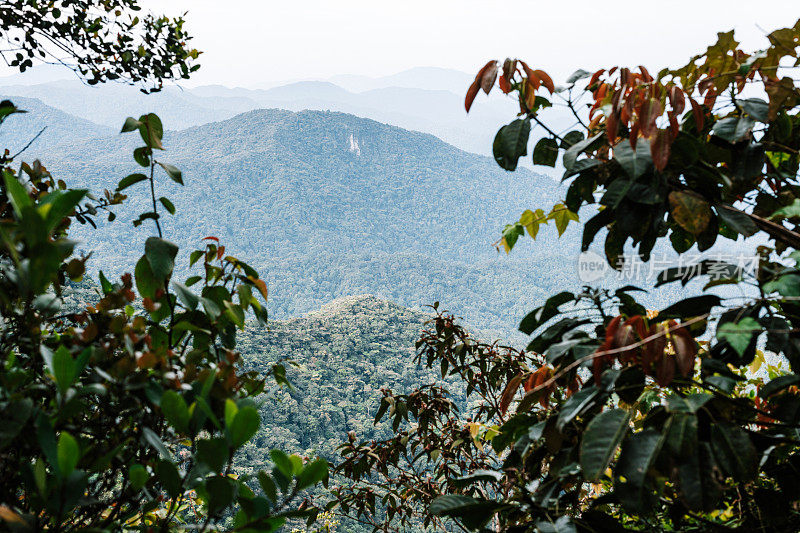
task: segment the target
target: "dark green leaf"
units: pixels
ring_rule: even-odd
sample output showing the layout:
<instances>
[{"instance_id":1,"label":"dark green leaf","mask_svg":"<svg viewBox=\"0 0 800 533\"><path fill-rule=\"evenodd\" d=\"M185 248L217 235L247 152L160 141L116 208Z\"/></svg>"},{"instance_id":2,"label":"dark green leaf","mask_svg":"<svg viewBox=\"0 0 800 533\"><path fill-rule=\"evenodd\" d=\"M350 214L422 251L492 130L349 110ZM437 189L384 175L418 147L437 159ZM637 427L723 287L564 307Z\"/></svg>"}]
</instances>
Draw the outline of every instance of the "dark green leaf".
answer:
<instances>
[{"instance_id":1,"label":"dark green leaf","mask_svg":"<svg viewBox=\"0 0 800 533\"><path fill-rule=\"evenodd\" d=\"M595 481L603 474L609 465L619 445L629 430L629 413L622 409L611 409L598 415L590 422L585 431L580 445L580 463L586 480Z\"/></svg>"},{"instance_id":2,"label":"dark green leaf","mask_svg":"<svg viewBox=\"0 0 800 533\"><path fill-rule=\"evenodd\" d=\"M559 151L558 142L553 138L542 138L536 143L533 153L533 163L536 165L542 165L554 167L557 160Z\"/></svg>"},{"instance_id":3,"label":"dark green leaf","mask_svg":"<svg viewBox=\"0 0 800 533\"><path fill-rule=\"evenodd\" d=\"M155 280L162 283L171 276L174 266L174 260L178 250L178 246L166 240L156 237L149 237L145 243L145 256L151 268L152 273Z\"/></svg>"},{"instance_id":4,"label":"dark green leaf","mask_svg":"<svg viewBox=\"0 0 800 533\"><path fill-rule=\"evenodd\" d=\"M146 175L139 173L133 173L120 180L117 186L117 190L121 191L139 182L148 180L148 177Z\"/></svg>"}]
</instances>

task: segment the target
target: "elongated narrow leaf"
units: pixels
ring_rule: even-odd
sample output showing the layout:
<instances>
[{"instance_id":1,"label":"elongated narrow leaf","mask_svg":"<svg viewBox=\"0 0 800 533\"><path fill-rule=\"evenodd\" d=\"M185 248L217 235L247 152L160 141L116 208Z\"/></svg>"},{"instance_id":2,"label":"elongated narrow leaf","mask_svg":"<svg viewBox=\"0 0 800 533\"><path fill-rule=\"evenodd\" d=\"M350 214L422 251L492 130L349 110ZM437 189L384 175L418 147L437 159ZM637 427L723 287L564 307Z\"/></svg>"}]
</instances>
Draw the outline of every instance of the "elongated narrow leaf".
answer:
<instances>
[{"instance_id":1,"label":"elongated narrow leaf","mask_svg":"<svg viewBox=\"0 0 800 533\"><path fill-rule=\"evenodd\" d=\"M629 430L629 412L622 409L611 409L595 417L587 427L581 442L580 453L580 461L585 479L594 481L598 479L608 467L619 445Z\"/></svg>"}]
</instances>

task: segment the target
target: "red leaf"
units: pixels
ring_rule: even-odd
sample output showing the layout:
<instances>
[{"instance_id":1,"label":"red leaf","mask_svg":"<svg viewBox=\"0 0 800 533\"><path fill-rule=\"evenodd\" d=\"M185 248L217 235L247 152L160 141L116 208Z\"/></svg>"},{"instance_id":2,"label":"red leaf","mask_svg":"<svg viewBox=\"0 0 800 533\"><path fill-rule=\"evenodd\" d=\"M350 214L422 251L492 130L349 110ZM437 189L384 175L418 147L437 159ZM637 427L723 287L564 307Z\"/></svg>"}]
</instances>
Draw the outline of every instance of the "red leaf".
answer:
<instances>
[{"instance_id":1,"label":"red leaf","mask_svg":"<svg viewBox=\"0 0 800 533\"><path fill-rule=\"evenodd\" d=\"M692 111L694 116L695 123L698 130L699 131L703 129L704 119L704 111L702 108L694 99L690 98L689 101L692 107Z\"/></svg>"},{"instance_id":2,"label":"red leaf","mask_svg":"<svg viewBox=\"0 0 800 533\"><path fill-rule=\"evenodd\" d=\"M479 91L480 87L477 78L471 85L468 90L466 95L465 102L465 108L467 112L469 112L473 102Z\"/></svg>"},{"instance_id":3,"label":"red leaf","mask_svg":"<svg viewBox=\"0 0 800 533\"><path fill-rule=\"evenodd\" d=\"M518 374L511 379L508 383L501 396L499 407L502 414L505 414L513 399L522 381L522 375Z\"/></svg>"},{"instance_id":4,"label":"red leaf","mask_svg":"<svg viewBox=\"0 0 800 533\"><path fill-rule=\"evenodd\" d=\"M639 66L640 71L642 74L644 81L648 83L653 81L652 77L644 66Z\"/></svg>"},{"instance_id":5,"label":"red leaf","mask_svg":"<svg viewBox=\"0 0 800 533\"><path fill-rule=\"evenodd\" d=\"M541 84L541 80L534 70L529 67L524 61L520 61L529 83L533 87L533 91L538 90Z\"/></svg>"},{"instance_id":6,"label":"red leaf","mask_svg":"<svg viewBox=\"0 0 800 533\"><path fill-rule=\"evenodd\" d=\"M541 81L542 85L544 85L549 91L552 95L555 91L555 87L553 82L550 76L545 72L541 70L535 70L534 72Z\"/></svg>"},{"instance_id":7,"label":"red leaf","mask_svg":"<svg viewBox=\"0 0 800 533\"><path fill-rule=\"evenodd\" d=\"M663 325L652 325L648 333L648 337L652 336L658 333L662 333L661 335L646 343L643 348L642 363L643 369L645 374L650 375L654 361L660 361L664 356L664 352L666 345L667 337L663 333L664 328Z\"/></svg>"},{"instance_id":8,"label":"red leaf","mask_svg":"<svg viewBox=\"0 0 800 533\"><path fill-rule=\"evenodd\" d=\"M480 83L481 87L486 94L489 94L496 80L498 70L496 61L490 61L479 74L480 76Z\"/></svg>"},{"instance_id":9,"label":"red leaf","mask_svg":"<svg viewBox=\"0 0 800 533\"><path fill-rule=\"evenodd\" d=\"M641 132L644 137L649 138L656 132L656 119L662 115L662 109L659 100L653 98L645 100L641 108L641 113L639 120Z\"/></svg>"},{"instance_id":10,"label":"red leaf","mask_svg":"<svg viewBox=\"0 0 800 533\"><path fill-rule=\"evenodd\" d=\"M716 90L712 88L707 91L704 101L704 104L708 109L712 109L715 103L717 96Z\"/></svg>"},{"instance_id":11,"label":"red leaf","mask_svg":"<svg viewBox=\"0 0 800 533\"><path fill-rule=\"evenodd\" d=\"M512 79L516 70L516 66L517 60L512 60L507 58L503 64L503 68L502 77L509 81Z\"/></svg>"},{"instance_id":12,"label":"red leaf","mask_svg":"<svg viewBox=\"0 0 800 533\"><path fill-rule=\"evenodd\" d=\"M684 377L688 376L693 371L697 352L697 344L694 339L685 328L682 327L672 331L672 343L675 349L676 362L679 370Z\"/></svg>"},{"instance_id":13,"label":"red leaf","mask_svg":"<svg viewBox=\"0 0 800 533\"><path fill-rule=\"evenodd\" d=\"M591 87L592 86L597 82L599 78L605 71L605 69L600 69L594 73L587 87Z\"/></svg>"},{"instance_id":14,"label":"red leaf","mask_svg":"<svg viewBox=\"0 0 800 533\"><path fill-rule=\"evenodd\" d=\"M668 162L670 154L671 136L669 131L659 129L651 139L650 148L654 166L659 171L663 171Z\"/></svg>"},{"instance_id":15,"label":"red leaf","mask_svg":"<svg viewBox=\"0 0 800 533\"><path fill-rule=\"evenodd\" d=\"M202 239L203 240L212 240L216 242L219 242L219 239L216 237L212 236L208 236Z\"/></svg>"},{"instance_id":16,"label":"red leaf","mask_svg":"<svg viewBox=\"0 0 800 533\"><path fill-rule=\"evenodd\" d=\"M499 80L499 86L501 90L504 94L508 94L512 90L512 86L508 80L504 75L500 75Z\"/></svg>"},{"instance_id":17,"label":"red leaf","mask_svg":"<svg viewBox=\"0 0 800 533\"><path fill-rule=\"evenodd\" d=\"M639 134L640 127L638 121L631 126L629 136L629 140L631 147L635 150Z\"/></svg>"},{"instance_id":18,"label":"red leaf","mask_svg":"<svg viewBox=\"0 0 800 533\"><path fill-rule=\"evenodd\" d=\"M683 91L677 86L673 86L668 93L669 97L670 104L673 109L677 115L681 115L685 108L685 99Z\"/></svg>"},{"instance_id":19,"label":"red leaf","mask_svg":"<svg viewBox=\"0 0 800 533\"><path fill-rule=\"evenodd\" d=\"M606 334L605 338L606 342L613 343L623 318L622 315L620 315L611 320L606 329Z\"/></svg>"},{"instance_id":20,"label":"red leaf","mask_svg":"<svg viewBox=\"0 0 800 533\"><path fill-rule=\"evenodd\" d=\"M663 354L656 362L656 381L661 386L667 386L673 380L675 372L675 362L673 358L666 355L667 354Z\"/></svg>"}]
</instances>

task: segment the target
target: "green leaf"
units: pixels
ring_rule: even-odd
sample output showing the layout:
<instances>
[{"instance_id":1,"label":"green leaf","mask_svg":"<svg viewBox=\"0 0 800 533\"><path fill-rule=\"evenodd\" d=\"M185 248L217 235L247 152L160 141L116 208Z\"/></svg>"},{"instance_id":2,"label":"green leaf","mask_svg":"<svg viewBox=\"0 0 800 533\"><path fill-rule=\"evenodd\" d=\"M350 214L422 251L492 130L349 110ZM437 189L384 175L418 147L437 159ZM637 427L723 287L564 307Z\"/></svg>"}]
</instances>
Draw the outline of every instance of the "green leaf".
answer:
<instances>
[{"instance_id":1,"label":"green leaf","mask_svg":"<svg viewBox=\"0 0 800 533\"><path fill-rule=\"evenodd\" d=\"M730 117L722 119L715 123L712 134L731 143L736 143L744 139L749 133L755 125L755 121L749 116L741 117Z\"/></svg>"},{"instance_id":2,"label":"green leaf","mask_svg":"<svg viewBox=\"0 0 800 533\"><path fill-rule=\"evenodd\" d=\"M511 171L515 170L517 166L519 158L527 154L527 144L531 128L529 118L515 120L509 124L502 127L498 131L493 144L493 154L495 159L499 166L506 170Z\"/></svg>"},{"instance_id":3,"label":"green leaf","mask_svg":"<svg viewBox=\"0 0 800 533\"><path fill-rule=\"evenodd\" d=\"M553 138L541 138L535 146L532 157L534 165L543 165L553 167L554 168L558 157L559 149L558 142Z\"/></svg>"},{"instance_id":4,"label":"green leaf","mask_svg":"<svg viewBox=\"0 0 800 533\"><path fill-rule=\"evenodd\" d=\"M737 105L743 109L746 113L756 120L764 123L768 122L768 111L769 107L768 103L761 99L757 98L747 98L749 99L736 100Z\"/></svg>"},{"instance_id":5,"label":"green leaf","mask_svg":"<svg viewBox=\"0 0 800 533\"><path fill-rule=\"evenodd\" d=\"M791 375L781 376L774 379L762 386L759 392L759 396L762 398L767 398L791 386L800 384L800 375L793 374Z\"/></svg>"},{"instance_id":6,"label":"green leaf","mask_svg":"<svg viewBox=\"0 0 800 533\"><path fill-rule=\"evenodd\" d=\"M459 519L469 529L474 530L478 530L484 527L492 517L503 506L497 502L484 500L478 500L474 498L461 495L447 494L434 499L429 507L429 513L438 516L447 516Z\"/></svg>"},{"instance_id":7,"label":"green leaf","mask_svg":"<svg viewBox=\"0 0 800 533\"><path fill-rule=\"evenodd\" d=\"M270 456L277 469L287 477L291 477L293 474L293 467L291 462L288 456L281 450L274 449L270 451Z\"/></svg>"},{"instance_id":8,"label":"green leaf","mask_svg":"<svg viewBox=\"0 0 800 533\"><path fill-rule=\"evenodd\" d=\"M140 166L145 167L149 167L150 165L151 156L149 148L145 147L140 147L135 149L134 150L133 155L134 159Z\"/></svg>"},{"instance_id":9,"label":"green leaf","mask_svg":"<svg viewBox=\"0 0 800 533\"><path fill-rule=\"evenodd\" d=\"M693 193L678 191L674 191L669 194L669 202L672 208L671 213L672 217L678 225L691 234L696 236L702 233L708 226L713 214L708 203L701 197L697 194Z\"/></svg>"},{"instance_id":10,"label":"green leaf","mask_svg":"<svg viewBox=\"0 0 800 533\"><path fill-rule=\"evenodd\" d=\"M157 433L145 426L142 430L142 435L145 441L149 444L167 461L171 461L172 457L169 451L166 447Z\"/></svg>"},{"instance_id":11,"label":"green leaf","mask_svg":"<svg viewBox=\"0 0 800 533\"><path fill-rule=\"evenodd\" d=\"M776 279L764 284L763 289L765 293L770 293L777 292L785 297L800 297L800 275L796 274L785 274Z\"/></svg>"},{"instance_id":12,"label":"green leaf","mask_svg":"<svg viewBox=\"0 0 800 533\"><path fill-rule=\"evenodd\" d=\"M168 390L162 396L160 406L165 417L169 424L179 432L185 434L189 434L189 424L190 414L185 401L176 391Z\"/></svg>"},{"instance_id":13,"label":"green leaf","mask_svg":"<svg viewBox=\"0 0 800 533\"><path fill-rule=\"evenodd\" d=\"M629 179L617 178L608 185L600 201L601 204L615 209L617 208L623 199L624 199L634 183L634 181Z\"/></svg>"},{"instance_id":14,"label":"green leaf","mask_svg":"<svg viewBox=\"0 0 800 533\"><path fill-rule=\"evenodd\" d=\"M307 464L297 477L297 489L300 490L317 484L328 477L328 463L323 459L318 459Z\"/></svg>"},{"instance_id":15,"label":"green leaf","mask_svg":"<svg viewBox=\"0 0 800 533\"><path fill-rule=\"evenodd\" d=\"M150 149L164 149L161 141L163 137L163 126L159 117L154 112L141 116L139 120L140 124L138 129L143 140Z\"/></svg>"},{"instance_id":16,"label":"green leaf","mask_svg":"<svg viewBox=\"0 0 800 533\"><path fill-rule=\"evenodd\" d=\"M563 156L563 163L567 171L571 171L575 165L580 154L585 151L589 151L597 147L602 141L604 137L604 133L600 133L591 137L575 143L567 149Z\"/></svg>"},{"instance_id":17,"label":"green leaf","mask_svg":"<svg viewBox=\"0 0 800 533\"><path fill-rule=\"evenodd\" d=\"M134 491L140 490L147 482L150 476L145 467L140 464L134 464L129 467L128 476L131 486Z\"/></svg>"},{"instance_id":18,"label":"green leaf","mask_svg":"<svg viewBox=\"0 0 800 533\"><path fill-rule=\"evenodd\" d=\"M257 475L259 484L267 497L274 503L277 502L277 488L273 480L267 473L263 471L259 471Z\"/></svg>"},{"instance_id":19,"label":"green leaf","mask_svg":"<svg viewBox=\"0 0 800 533\"><path fill-rule=\"evenodd\" d=\"M4 182L7 195L17 217L21 219L23 208L34 205L25 188L14 175L9 172L4 170L3 175Z\"/></svg>"},{"instance_id":20,"label":"green leaf","mask_svg":"<svg viewBox=\"0 0 800 533\"><path fill-rule=\"evenodd\" d=\"M759 460L755 447L746 432L738 427L726 422L719 422L711 425L711 442L715 458L726 474L732 477L738 482L745 482L755 478L758 471Z\"/></svg>"},{"instance_id":21,"label":"green leaf","mask_svg":"<svg viewBox=\"0 0 800 533\"><path fill-rule=\"evenodd\" d=\"M102 270L98 271L98 277L100 281L101 287L103 294L109 294L113 289L113 287L109 280L107 279Z\"/></svg>"},{"instance_id":22,"label":"green leaf","mask_svg":"<svg viewBox=\"0 0 800 533\"><path fill-rule=\"evenodd\" d=\"M224 468L230 458L230 450L225 438L220 437L215 438L205 439L197 441L198 460L207 465L215 472L221 472Z\"/></svg>"},{"instance_id":23,"label":"green leaf","mask_svg":"<svg viewBox=\"0 0 800 533\"><path fill-rule=\"evenodd\" d=\"M178 168L173 165L165 163L157 162L165 171L171 180L181 185L184 185L182 178L182 172Z\"/></svg>"},{"instance_id":24,"label":"green leaf","mask_svg":"<svg viewBox=\"0 0 800 533\"><path fill-rule=\"evenodd\" d=\"M718 339L726 341L741 357L744 354L754 334L760 334L762 328L757 321L751 317L746 317L735 323L731 322L727 322L721 325L717 330L716 335Z\"/></svg>"},{"instance_id":25,"label":"green leaf","mask_svg":"<svg viewBox=\"0 0 800 533\"><path fill-rule=\"evenodd\" d=\"M800 217L800 198L795 198L792 204L783 207L775 211L769 218L771 220L789 219L796 218Z\"/></svg>"},{"instance_id":26,"label":"green leaf","mask_svg":"<svg viewBox=\"0 0 800 533\"><path fill-rule=\"evenodd\" d=\"M184 285L180 283L176 282L172 282L173 287L179 300L190 310L195 310L199 302L199 297Z\"/></svg>"},{"instance_id":27,"label":"green leaf","mask_svg":"<svg viewBox=\"0 0 800 533\"><path fill-rule=\"evenodd\" d=\"M173 243L157 237L149 237L145 243L145 255L151 268L155 280L162 283L170 277L174 268L174 260L177 254L178 246Z\"/></svg>"},{"instance_id":28,"label":"green leaf","mask_svg":"<svg viewBox=\"0 0 800 533\"><path fill-rule=\"evenodd\" d=\"M136 287L139 293L142 297L155 298L155 293L161 286L154 276L151 266L146 257L142 256L138 261L134 269Z\"/></svg>"},{"instance_id":29,"label":"green leaf","mask_svg":"<svg viewBox=\"0 0 800 533\"><path fill-rule=\"evenodd\" d=\"M176 211L174 204L167 198L165 197L161 197L160 196L159 201L170 214L174 215Z\"/></svg>"},{"instance_id":30,"label":"green leaf","mask_svg":"<svg viewBox=\"0 0 800 533\"><path fill-rule=\"evenodd\" d=\"M666 443L669 449L675 457L685 458L696 452L697 442L697 431L698 423L697 418L694 414L683 412L677 412L670 417L668 424L667 438Z\"/></svg>"},{"instance_id":31,"label":"green leaf","mask_svg":"<svg viewBox=\"0 0 800 533\"><path fill-rule=\"evenodd\" d=\"M632 511L642 512L645 508L647 495L649 491L645 489L645 481L648 472L654 463L663 445L664 437L653 429L649 429L633 435L624 442L615 473L618 478L624 478L624 482L615 483L615 492L624 506Z\"/></svg>"},{"instance_id":32,"label":"green leaf","mask_svg":"<svg viewBox=\"0 0 800 533\"><path fill-rule=\"evenodd\" d=\"M68 388L72 386L76 377L76 363L68 349L62 345L52 354L52 366L49 368L52 374L61 394L65 393Z\"/></svg>"},{"instance_id":33,"label":"green leaf","mask_svg":"<svg viewBox=\"0 0 800 533\"><path fill-rule=\"evenodd\" d=\"M634 150L626 139L614 146L613 153L613 159L618 162L625 172L627 173L631 180L636 180L652 167L653 164L649 142L638 142Z\"/></svg>"},{"instance_id":34,"label":"green leaf","mask_svg":"<svg viewBox=\"0 0 800 533\"><path fill-rule=\"evenodd\" d=\"M254 407L246 406L238 410L233 419L230 429L231 440L234 447L239 448L255 435L260 425L260 417L258 411Z\"/></svg>"},{"instance_id":35,"label":"green leaf","mask_svg":"<svg viewBox=\"0 0 800 533\"><path fill-rule=\"evenodd\" d=\"M577 531L572 521L571 517L567 515L563 515L553 522L549 521L539 521L536 525L538 533L576 533Z\"/></svg>"},{"instance_id":36,"label":"green leaf","mask_svg":"<svg viewBox=\"0 0 800 533\"><path fill-rule=\"evenodd\" d=\"M669 306L660 312L655 320L657 322L672 319L683 319L702 315L710 312L711 308L721 305L722 301L720 297L716 295L702 295L700 296L687 298Z\"/></svg>"},{"instance_id":37,"label":"green leaf","mask_svg":"<svg viewBox=\"0 0 800 533\"><path fill-rule=\"evenodd\" d=\"M175 498L181 494L181 481L180 474L175 465L169 460L163 459L158 461L156 471L158 479L163 486L167 493L171 498Z\"/></svg>"},{"instance_id":38,"label":"green leaf","mask_svg":"<svg viewBox=\"0 0 800 533\"><path fill-rule=\"evenodd\" d=\"M608 467L619 445L629 430L629 413L622 409L611 409L596 416L588 425L582 439L580 449L580 463L586 480L597 481Z\"/></svg>"},{"instance_id":39,"label":"green leaf","mask_svg":"<svg viewBox=\"0 0 800 533\"><path fill-rule=\"evenodd\" d=\"M55 191L47 195L42 201L40 205L40 210L45 205L49 205L49 209L46 212L45 218L47 231L50 232L58 226L75 208L88 192L86 189L74 189L63 192L59 191Z\"/></svg>"},{"instance_id":40,"label":"green leaf","mask_svg":"<svg viewBox=\"0 0 800 533\"><path fill-rule=\"evenodd\" d=\"M62 478L67 478L73 472L77 465L80 458L80 450L77 442L67 431L62 431L59 437L57 450L58 466L59 472Z\"/></svg>"},{"instance_id":41,"label":"green leaf","mask_svg":"<svg viewBox=\"0 0 800 533\"><path fill-rule=\"evenodd\" d=\"M235 493L233 482L230 478L222 476L213 476L206 480L205 487L209 497L208 504L209 514L213 516L218 514L230 505L233 501Z\"/></svg>"},{"instance_id":42,"label":"green leaf","mask_svg":"<svg viewBox=\"0 0 800 533\"><path fill-rule=\"evenodd\" d=\"M123 125L120 133L123 133L138 130L141 125L142 125L140 121L132 117L127 117Z\"/></svg>"},{"instance_id":43,"label":"green leaf","mask_svg":"<svg viewBox=\"0 0 800 533\"><path fill-rule=\"evenodd\" d=\"M601 391L596 386L590 386L582 389L571 396L567 400L563 405L557 419L556 428L561 432L563 427L570 422L594 402L596 401Z\"/></svg>"},{"instance_id":44,"label":"green leaf","mask_svg":"<svg viewBox=\"0 0 800 533\"><path fill-rule=\"evenodd\" d=\"M148 180L147 176L141 173L135 173L131 174L120 180L117 186L117 191L121 191L139 182Z\"/></svg>"},{"instance_id":45,"label":"green leaf","mask_svg":"<svg viewBox=\"0 0 800 533\"><path fill-rule=\"evenodd\" d=\"M553 209L549 215L548 213L548 219L554 221L556 226L559 238L561 237L565 231L570 221L578 222L579 218L577 214L569 210L562 204L557 204Z\"/></svg>"}]
</instances>

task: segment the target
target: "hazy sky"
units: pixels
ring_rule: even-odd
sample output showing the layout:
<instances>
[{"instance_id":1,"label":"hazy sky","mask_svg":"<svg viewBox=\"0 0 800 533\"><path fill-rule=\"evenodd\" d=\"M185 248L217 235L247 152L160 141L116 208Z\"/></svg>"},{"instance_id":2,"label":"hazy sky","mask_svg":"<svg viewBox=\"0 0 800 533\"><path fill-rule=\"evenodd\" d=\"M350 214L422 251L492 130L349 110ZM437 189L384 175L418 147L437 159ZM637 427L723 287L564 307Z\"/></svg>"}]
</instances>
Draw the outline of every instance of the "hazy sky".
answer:
<instances>
[{"instance_id":1,"label":"hazy sky","mask_svg":"<svg viewBox=\"0 0 800 533\"><path fill-rule=\"evenodd\" d=\"M567 0L546 2L535 0L406 0L390 2L379 0L226 0L145 0L145 5L172 14L187 10L188 27L196 36L195 45L204 51L202 66L192 84L220 83L227 85L251 86L298 78L323 78L336 74L386 75L415 66L443 66L474 73L488 58L520 57L561 79L576 69L612 64L676 66L714 40L716 32L735 28L742 43L756 47L764 44L763 30L792 25L800 16L800 0L697 0L629 1Z\"/></svg>"},{"instance_id":2,"label":"hazy sky","mask_svg":"<svg viewBox=\"0 0 800 533\"><path fill-rule=\"evenodd\" d=\"M205 53L201 57L201 68L187 85L218 84L249 87L268 86L299 79L324 79L337 74L388 75L417 66L447 67L473 74L490 58L520 57L536 68L548 70L557 83L578 68L590 69L617 64L633 66L645 64L653 71L665 66L679 66L714 40L716 32L733 28L746 49L764 47L764 31L794 24L800 16L800 0L610 0L565 0L545 2L538 0L341 0L140 0L146 9L174 15L187 12L187 28L195 36L194 45ZM0 76L14 73L0 64Z\"/></svg>"}]
</instances>

